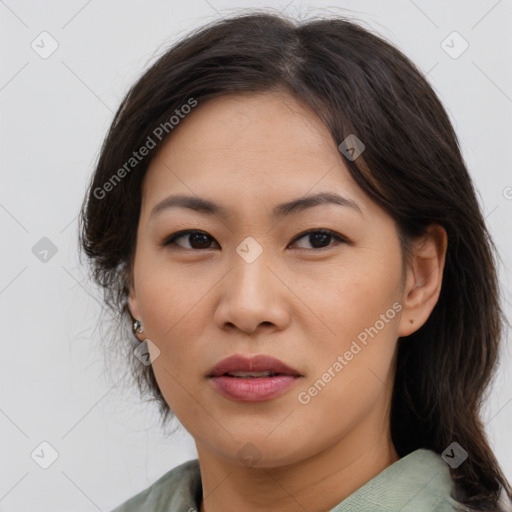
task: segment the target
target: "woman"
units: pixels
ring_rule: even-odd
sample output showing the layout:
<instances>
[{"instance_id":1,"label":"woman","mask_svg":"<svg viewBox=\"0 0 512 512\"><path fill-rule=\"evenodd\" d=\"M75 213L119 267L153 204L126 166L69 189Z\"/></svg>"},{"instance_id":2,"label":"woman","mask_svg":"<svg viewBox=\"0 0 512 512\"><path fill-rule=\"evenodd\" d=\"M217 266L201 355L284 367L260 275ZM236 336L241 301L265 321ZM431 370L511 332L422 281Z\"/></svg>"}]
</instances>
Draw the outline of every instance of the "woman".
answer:
<instances>
[{"instance_id":1,"label":"woman","mask_svg":"<svg viewBox=\"0 0 512 512\"><path fill-rule=\"evenodd\" d=\"M106 300L134 332L129 360L141 389L153 393L160 405L163 422L175 415L194 438L199 457L169 471L150 487L119 506L114 512L255 510L302 511L440 511L458 510L503 511L512 492L489 446L480 415L482 397L496 366L502 321L493 247L447 114L430 86L411 62L390 44L344 18L313 20L300 24L277 15L256 13L226 19L203 28L169 49L133 86L119 108L103 146L82 213L81 241Z\"/></svg>"}]
</instances>

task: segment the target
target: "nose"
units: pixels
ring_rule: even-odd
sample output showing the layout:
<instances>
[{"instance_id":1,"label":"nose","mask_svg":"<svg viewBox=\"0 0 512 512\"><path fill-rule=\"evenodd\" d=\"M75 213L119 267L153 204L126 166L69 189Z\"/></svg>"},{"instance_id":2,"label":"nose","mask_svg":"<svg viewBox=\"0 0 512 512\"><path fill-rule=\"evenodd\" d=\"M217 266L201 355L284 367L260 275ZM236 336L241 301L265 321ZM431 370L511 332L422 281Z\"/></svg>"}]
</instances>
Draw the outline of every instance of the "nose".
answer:
<instances>
[{"instance_id":1,"label":"nose","mask_svg":"<svg viewBox=\"0 0 512 512\"><path fill-rule=\"evenodd\" d=\"M219 284L218 289L221 294L214 317L215 324L221 329L238 329L248 334L252 334L261 329L271 332L285 329L290 321L289 298L290 291L283 283L270 258L264 257L265 250L255 261L249 263L235 253L231 263L231 270Z\"/></svg>"}]
</instances>

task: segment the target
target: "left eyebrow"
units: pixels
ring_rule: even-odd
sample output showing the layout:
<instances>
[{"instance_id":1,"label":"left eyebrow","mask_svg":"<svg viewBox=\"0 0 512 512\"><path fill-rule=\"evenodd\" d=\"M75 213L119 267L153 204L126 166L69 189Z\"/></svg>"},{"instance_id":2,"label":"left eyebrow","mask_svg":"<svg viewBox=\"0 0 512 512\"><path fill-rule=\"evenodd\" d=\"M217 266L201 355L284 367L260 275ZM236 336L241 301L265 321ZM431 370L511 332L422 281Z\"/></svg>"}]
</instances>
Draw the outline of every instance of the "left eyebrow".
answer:
<instances>
[{"instance_id":1,"label":"left eyebrow","mask_svg":"<svg viewBox=\"0 0 512 512\"><path fill-rule=\"evenodd\" d=\"M357 211L362 215L362 211L358 205L352 200L343 196L330 192L322 192L317 194L308 196L277 205L273 211L273 216L275 220L277 220L289 215L298 213L304 211L304 210L318 205L333 204L345 207L349 207Z\"/></svg>"},{"instance_id":2,"label":"left eyebrow","mask_svg":"<svg viewBox=\"0 0 512 512\"><path fill-rule=\"evenodd\" d=\"M362 214L361 208L352 200L343 196L330 192L322 192L316 194L292 200L275 206L272 214L274 219L277 220L287 216L299 213L309 208L320 205L329 204L352 208ZM201 213L218 216L225 219L229 217L229 211L222 206L210 200L198 197L182 195L173 195L164 199L153 208L150 215L152 217L170 208L186 208Z\"/></svg>"}]
</instances>

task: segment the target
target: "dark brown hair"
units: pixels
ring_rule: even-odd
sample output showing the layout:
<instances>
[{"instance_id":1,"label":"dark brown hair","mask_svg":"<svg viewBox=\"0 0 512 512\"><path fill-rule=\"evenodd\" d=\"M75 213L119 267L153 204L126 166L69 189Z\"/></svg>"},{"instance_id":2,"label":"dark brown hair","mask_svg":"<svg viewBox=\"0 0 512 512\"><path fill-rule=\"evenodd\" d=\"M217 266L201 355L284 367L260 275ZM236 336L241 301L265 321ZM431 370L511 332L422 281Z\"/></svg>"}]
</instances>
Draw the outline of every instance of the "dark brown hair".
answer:
<instances>
[{"instance_id":1,"label":"dark brown hair","mask_svg":"<svg viewBox=\"0 0 512 512\"><path fill-rule=\"evenodd\" d=\"M81 214L81 244L86 255L91 259L94 279L103 289L105 302L129 325L127 296L141 202L141 185L146 171L158 148L135 164L132 153L156 138L156 127L166 127L165 134L172 134L171 116L186 113L182 106L232 92L259 92L283 89L309 106L325 124L337 145L352 133L365 143L365 151L355 160L344 160L356 183L396 221L403 249L431 223L443 225L449 237L441 294L428 320L418 331L398 341L395 382L391 407L391 435L400 458L421 447L441 453L455 440L468 452L468 458L456 469L449 468L457 489L454 498L472 509L486 512L504 510L498 502L500 491L512 498L512 491L490 447L480 415L482 401L496 366L504 318L500 303L495 250L483 217L453 129L445 110L430 85L411 61L386 41L345 18L312 19L301 23L276 14L255 12L217 21L200 29L167 50L131 87L117 112L105 140ZM160 406L163 422L173 415L158 386L151 367L135 363L131 351L137 342L131 334L130 359L141 393L149 391Z\"/></svg>"}]
</instances>

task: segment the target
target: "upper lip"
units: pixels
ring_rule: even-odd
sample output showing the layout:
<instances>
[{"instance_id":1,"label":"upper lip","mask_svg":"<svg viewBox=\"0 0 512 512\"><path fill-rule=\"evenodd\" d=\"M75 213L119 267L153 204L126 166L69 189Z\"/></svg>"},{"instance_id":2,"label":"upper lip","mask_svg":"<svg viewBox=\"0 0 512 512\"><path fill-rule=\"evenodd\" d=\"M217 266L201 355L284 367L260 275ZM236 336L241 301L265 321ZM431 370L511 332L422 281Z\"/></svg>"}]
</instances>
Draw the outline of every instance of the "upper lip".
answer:
<instances>
[{"instance_id":1,"label":"upper lip","mask_svg":"<svg viewBox=\"0 0 512 512\"><path fill-rule=\"evenodd\" d=\"M209 373L208 377L217 377L229 372L238 371L252 371L256 372L263 371L269 371L273 373L285 374L289 375L302 376L297 370L287 365L281 361L273 357L266 355L258 355L250 357L246 357L239 354L235 354L220 361L213 367Z\"/></svg>"}]
</instances>

